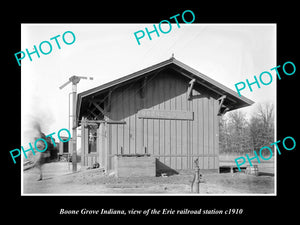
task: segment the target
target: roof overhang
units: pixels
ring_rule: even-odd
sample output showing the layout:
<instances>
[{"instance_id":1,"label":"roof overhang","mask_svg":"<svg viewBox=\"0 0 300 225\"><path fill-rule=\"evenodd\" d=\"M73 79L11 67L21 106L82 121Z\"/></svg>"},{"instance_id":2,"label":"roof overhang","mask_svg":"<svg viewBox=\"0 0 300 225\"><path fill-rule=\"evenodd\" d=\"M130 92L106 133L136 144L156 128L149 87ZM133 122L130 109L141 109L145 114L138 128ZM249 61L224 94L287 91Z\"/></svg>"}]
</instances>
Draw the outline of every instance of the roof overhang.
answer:
<instances>
[{"instance_id":1,"label":"roof overhang","mask_svg":"<svg viewBox=\"0 0 300 225\"><path fill-rule=\"evenodd\" d=\"M226 96L226 101L229 106L228 111L240 108L251 105L255 102L243 96L239 96L236 92L216 81L194 69L179 61L172 57L172 58L146 68L128 75L83 92L79 93L77 98L76 113L76 118L79 119L82 115L82 103L83 99L89 96L97 94L97 95L108 91L111 89L124 84L124 83L128 83L141 78L149 74L165 68L170 67L178 72L183 75L191 79L195 79L195 83L201 84L202 85L214 92L220 96ZM77 126L79 121L77 120Z\"/></svg>"}]
</instances>

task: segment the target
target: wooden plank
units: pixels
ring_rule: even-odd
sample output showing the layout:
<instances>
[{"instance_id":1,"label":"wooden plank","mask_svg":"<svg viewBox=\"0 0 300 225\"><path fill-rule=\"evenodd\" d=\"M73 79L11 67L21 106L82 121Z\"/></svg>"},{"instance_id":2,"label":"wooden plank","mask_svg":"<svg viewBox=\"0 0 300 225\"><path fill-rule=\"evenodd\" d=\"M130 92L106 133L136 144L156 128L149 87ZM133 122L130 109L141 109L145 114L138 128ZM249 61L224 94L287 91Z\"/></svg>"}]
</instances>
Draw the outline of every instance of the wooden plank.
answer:
<instances>
[{"instance_id":1,"label":"wooden plank","mask_svg":"<svg viewBox=\"0 0 300 225\"><path fill-rule=\"evenodd\" d=\"M143 140L144 142L143 133L143 119L140 119L138 118L136 112L135 114L134 112L134 116L136 127L136 153L144 153L144 149L143 148L144 145ZM139 94L135 94L135 112L139 109L142 108L143 108L143 101L140 95ZM144 97L144 92L143 95Z\"/></svg>"},{"instance_id":2,"label":"wooden plank","mask_svg":"<svg viewBox=\"0 0 300 225\"><path fill-rule=\"evenodd\" d=\"M105 126L108 126L103 123L102 122L99 126L99 135L100 139L99 142L100 140L99 152L100 160L101 160L100 162L101 166L107 165L106 164L105 160L106 154L106 147L105 142L106 144L106 139Z\"/></svg>"},{"instance_id":3,"label":"wooden plank","mask_svg":"<svg viewBox=\"0 0 300 225\"><path fill-rule=\"evenodd\" d=\"M171 139L170 141L171 135L171 129L170 122L171 122L170 120L166 120L165 123L165 132L164 139L165 145L164 154L166 155L170 154L171 150L171 143L170 145ZM170 159L167 157L165 157L164 161L166 165L170 166Z\"/></svg>"},{"instance_id":4,"label":"wooden plank","mask_svg":"<svg viewBox=\"0 0 300 225\"><path fill-rule=\"evenodd\" d=\"M122 120L117 120L119 121L113 120L108 119L106 120L85 120L85 123L89 125L97 125L101 123L114 124L126 124L126 121ZM81 126L81 122L80 120L80 124Z\"/></svg>"},{"instance_id":5,"label":"wooden plank","mask_svg":"<svg viewBox=\"0 0 300 225\"><path fill-rule=\"evenodd\" d=\"M162 138L159 132L160 121L154 120L153 123L153 149L154 154L160 154L160 141Z\"/></svg>"},{"instance_id":6,"label":"wooden plank","mask_svg":"<svg viewBox=\"0 0 300 225\"><path fill-rule=\"evenodd\" d=\"M120 89L117 89L112 95L112 103L111 110L112 118L115 120L120 120L121 117L120 116L122 109L122 97L121 93L122 93ZM120 137L121 135L119 134L120 130L119 128L119 124L113 124L112 129L113 127L113 133L111 134L116 136L115 138L116 142L114 152L112 153L118 154L122 145L120 142Z\"/></svg>"},{"instance_id":7,"label":"wooden plank","mask_svg":"<svg viewBox=\"0 0 300 225\"><path fill-rule=\"evenodd\" d=\"M119 121L109 120L105 122L108 124L118 124L123 125L121 124L126 124L126 121L123 120Z\"/></svg>"},{"instance_id":8,"label":"wooden plank","mask_svg":"<svg viewBox=\"0 0 300 225\"><path fill-rule=\"evenodd\" d=\"M110 154L117 154L118 150L118 132L117 125L113 124L110 124L111 132L111 137L110 135L111 141L111 149ZM111 102L115 104L112 104L110 112L110 118L112 119L116 119L117 117L117 110L118 106L114 103L117 103L117 92L114 92L111 96Z\"/></svg>"},{"instance_id":9,"label":"wooden plank","mask_svg":"<svg viewBox=\"0 0 300 225\"><path fill-rule=\"evenodd\" d=\"M174 134L173 140L174 144L172 152L173 154L177 155L178 149L177 142L178 124L178 120L175 120L174 123ZM173 110L177 110L177 101L178 85L178 79L174 79L174 95L172 107L171 109ZM176 171L177 167L178 169L177 164L177 157L175 158L173 158L174 163L173 167Z\"/></svg>"},{"instance_id":10,"label":"wooden plank","mask_svg":"<svg viewBox=\"0 0 300 225\"><path fill-rule=\"evenodd\" d=\"M192 121L192 139L191 143L192 147L192 154L199 154L198 135L198 128L199 118L198 105L199 99L193 99L192 102L192 111L194 112L195 116L194 121ZM193 91L192 95L196 95L199 93L194 90ZM195 159L196 158L193 158L193 162Z\"/></svg>"},{"instance_id":11,"label":"wooden plank","mask_svg":"<svg viewBox=\"0 0 300 225\"><path fill-rule=\"evenodd\" d=\"M108 114L107 113L105 110L100 107L100 105L99 105L94 101L92 101L92 104L104 115Z\"/></svg>"},{"instance_id":12,"label":"wooden plank","mask_svg":"<svg viewBox=\"0 0 300 225\"><path fill-rule=\"evenodd\" d=\"M135 111L135 96L134 89L129 89L129 110L130 118L129 116L130 124L129 129L130 137L129 141L130 149L130 153L136 153L136 134Z\"/></svg>"},{"instance_id":13,"label":"wooden plank","mask_svg":"<svg viewBox=\"0 0 300 225\"><path fill-rule=\"evenodd\" d=\"M176 144L176 148L175 155L179 155L181 152L181 131L182 133L181 128L181 121L175 121L176 123L176 138L175 140ZM181 169L181 158L179 157L177 158L176 159L176 169Z\"/></svg>"},{"instance_id":14,"label":"wooden plank","mask_svg":"<svg viewBox=\"0 0 300 225\"><path fill-rule=\"evenodd\" d=\"M117 124L117 135L118 133L117 141L118 139L117 152L119 153L121 148L125 149L124 148L124 125L122 124ZM117 119L124 119L123 107L124 103L123 98L123 91L121 90L119 90L119 94L120 93L116 102L117 105L119 110L117 112Z\"/></svg>"},{"instance_id":15,"label":"wooden plank","mask_svg":"<svg viewBox=\"0 0 300 225\"><path fill-rule=\"evenodd\" d=\"M143 134L144 142L143 140L144 146L145 147L147 148L147 152L150 154L153 154L153 152L149 149L148 144L148 120L144 119L142 119L143 123Z\"/></svg>"},{"instance_id":16,"label":"wooden plank","mask_svg":"<svg viewBox=\"0 0 300 225\"><path fill-rule=\"evenodd\" d=\"M111 143L112 140L111 135L111 126L113 125L108 124L107 127L107 148L106 146L107 151L106 153L107 167L109 170L112 169L111 164L111 158L110 156L112 152L111 147L112 146Z\"/></svg>"},{"instance_id":17,"label":"wooden plank","mask_svg":"<svg viewBox=\"0 0 300 225\"><path fill-rule=\"evenodd\" d=\"M159 155L153 154L151 155L150 153L151 156L160 157L185 157L189 156L186 154L175 154L171 153L173 154L166 154L162 155L164 154ZM191 157L216 157L216 155L210 154L201 155L197 154L190 154Z\"/></svg>"},{"instance_id":18,"label":"wooden plank","mask_svg":"<svg viewBox=\"0 0 300 225\"><path fill-rule=\"evenodd\" d=\"M96 141L96 150L97 158L100 160L100 145L101 147L100 138L100 130L98 126L98 129L96 131L96 136L97 134ZM100 163L101 162L99 161L96 162Z\"/></svg>"},{"instance_id":19,"label":"wooden plank","mask_svg":"<svg viewBox=\"0 0 300 225\"><path fill-rule=\"evenodd\" d=\"M192 130L192 122L194 121L189 121L191 120L187 121L188 131L187 140L188 138L187 143L188 159L188 168L191 169L193 167L192 162L192 156L191 158L192 150L192 143L191 145L192 139L192 135L193 137ZM192 107L192 99L191 101L187 101L187 107L188 111L189 111L193 112Z\"/></svg>"},{"instance_id":20,"label":"wooden plank","mask_svg":"<svg viewBox=\"0 0 300 225\"><path fill-rule=\"evenodd\" d=\"M209 142L208 143L208 150L209 154L213 154L214 150L214 116L214 99L212 98L210 98L208 102L208 108L209 113L208 116L208 125L209 129L208 138ZM213 168L214 165L210 165L215 162L209 159L209 169Z\"/></svg>"},{"instance_id":21,"label":"wooden plank","mask_svg":"<svg viewBox=\"0 0 300 225\"><path fill-rule=\"evenodd\" d=\"M176 121L173 121L172 119L170 126L170 154L174 154L174 153L176 150ZM176 162L174 158L170 158L171 163L170 161L171 168L175 168L176 166Z\"/></svg>"},{"instance_id":22,"label":"wooden plank","mask_svg":"<svg viewBox=\"0 0 300 225\"><path fill-rule=\"evenodd\" d=\"M214 157L207 157L208 159L208 169L214 169Z\"/></svg>"},{"instance_id":23,"label":"wooden plank","mask_svg":"<svg viewBox=\"0 0 300 225\"><path fill-rule=\"evenodd\" d=\"M182 154L181 153L181 145L182 147L181 138L181 131L182 133L181 127L182 121L180 120L176 120L176 155ZM175 102L176 108L174 109L179 110L181 110L181 97L179 93L180 93L182 88L181 85L180 80L177 80L176 85L176 97ZM177 157L176 160L176 169L181 169L181 157Z\"/></svg>"},{"instance_id":24,"label":"wooden plank","mask_svg":"<svg viewBox=\"0 0 300 225\"><path fill-rule=\"evenodd\" d=\"M94 118L97 118L101 116L99 115L97 115L92 111L88 109L87 110L88 112L94 116Z\"/></svg>"},{"instance_id":25,"label":"wooden plank","mask_svg":"<svg viewBox=\"0 0 300 225\"><path fill-rule=\"evenodd\" d=\"M147 148L147 152L151 154L151 152L149 148L148 147L148 120L142 119L141 120L143 124L143 129L142 133L143 137L143 147L145 147ZM150 88L147 88L152 86L151 85L150 80L149 82L147 77L147 86L144 90L144 97L142 101L143 101L143 108L148 108L149 102L149 96ZM138 116L137 119L139 119Z\"/></svg>"},{"instance_id":26,"label":"wooden plank","mask_svg":"<svg viewBox=\"0 0 300 225\"><path fill-rule=\"evenodd\" d=\"M116 161L115 165L115 169L117 177L138 177L147 176L154 177L156 174L156 167L155 158L153 157L128 157L114 156L114 160Z\"/></svg>"},{"instance_id":27,"label":"wooden plank","mask_svg":"<svg viewBox=\"0 0 300 225\"><path fill-rule=\"evenodd\" d=\"M154 152L154 148L153 145L154 141L153 129L154 125L154 121L152 120L148 120L147 127L148 125L148 146L149 152ZM154 90L155 86L154 82L152 79L151 86L148 90L149 90L148 106L151 107L153 107Z\"/></svg>"},{"instance_id":28,"label":"wooden plank","mask_svg":"<svg viewBox=\"0 0 300 225\"><path fill-rule=\"evenodd\" d=\"M163 87L164 92L165 106L165 110L172 112L170 106L170 99L171 95L170 91L170 80L167 75L165 75L163 80L164 88ZM165 137L164 135L165 146L164 153L165 155L170 154L170 147L171 149L170 142L170 138L171 134L170 129L170 120L165 120ZM168 157L164 157L164 163L168 166L170 166L170 158ZM171 117L172 119L172 116Z\"/></svg>"},{"instance_id":29,"label":"wooden plank","mask_svg":"<svg viewBox=\"0 0 300 225\"><path fill-rule=\"evenodd\" d=\"M203 107L204 103L203 102L203 97L202 99L198 99L198 116L199 114L198 121L198 140L197 144L199 149L199 154L202 155L200 154L204 155L204 111ZM204 168L204 159L202 156L200 161L199 159L200 170Z\"/></svg>"},{"instance_id":30,"label":"wooden plank","mask_svg":"<svg viewBox=\"0 0 300 225\"><path fill-rule=\"evenodd\" d=\"M130 153L129 148L130 150L129 141L130 137L128 136L130 135L129 132L130 123L129 116L129 101L130 101L128 93L129 92L128 89L123 91L123 107L124 119L126 123L126 125L124 125L124 136L123 141L124 139L124 144L123 149L125 153Z\"/></svg>"},{"instance_id":31,"label":"wooden plank","mask_svg":"<svg viewBox=\"0 0 300 225\"><path fill-rule=\"evenodd\" d=\"M182 121L182 153L180 154L185 155L187 155L188 147L187 142L188 144L188 128L187 121ZM182 168L183 169L187 169L188 167L188 157L183 157ZM185 98L183 99L186 99L186 96L184 95Z\"/></svg>"},{"instance_id":32,"label":"wooden plank","mask_svg":"<svg viewBox=\"0 0 300 225\"><path fill-rule=\"evenodd\" d=\"M214 153L216 156L214 162L214 169L218 169L219 167L219 121L220 117L218 116L216 112L214 114L215 121L214 124L215 131L214 129ZM218 104L216 100L215 103L215 110L218 106Z\"/></svg>"},{"instance_id":33,"label":"wooden plank","mask_svg":"<svg viewBox=\"0 0 300 225\"><path fill-rule=\"evenodd\" d=\"M84 153L87 157L88 153L88 146L89 148L88 142L89 138L88 133L88 129L86 126L84 129L84 138L85 136L84 141ZM88 166L88 162L86 160L85 165Z\"/></svg>"},{"instance_id":34,"label":"wooden plank","mask_svg":"<svg viewBox=\"0 0 300 225\"><path fill-rule=\"evenodd\" d=\"M189 82L189 86L187 92L187 99L190 100L192 99L192 92L194 85L194 84L196 80L197 79L193 79Z\"/></svg>"},{"instance_id":35,"label":"wooden plank","mask_svg":"<svg viewBox=\"0 0 300 225\"><path fill-rule=\"evenodd\" d=\"M174 154L174 153L176 150L176 120L171 120L170 123L170 154ZM176 110L175 104L176 90L176 79L174 78L170 80L170 90L171 94L170 105L170 109L171 111ZM171 168L176 168L176 159L170 157L170 162Z\"/></svg>"},{"instance_id":36,"label":"wooden plank","mask_svg":"<svg viewBox=\"0 0 300 225\"><path fill-rule=\"evenodd\" d=\"M180 142L178 145L179 149L178 154L181 155L182 155L183 151L183 133L184 133L183 129L183 125L184 121L182 120L179 121L178 140L179 138ZM177 106L178 110L183 110L182 93L184 93L185 92L184 87L182 84L182 82L178 82L178 87L180 95L177 96ZM181 156L179 159L179 167L180 169L184 169L183 166L183 162L184 160Z\"/></svg>"},{"instance_id":37,"label":"wooden plank","mask_svg":"<svg viewBox=\"0 0 300 225\"><path fill-rule=\"evenodd\" d=\"M160 133L160 127L161 121L155 120L153 120L153 153L156 154L161 154L160 151L161 150L160 145L160 141L163 140ZM162 85L161 82L157 82L161 79L155 79L153 83L153 109L158 110L160 106L160 104L157 104L160 102L161 96L161 89Z\"/></svg>"},{"instance_id":38,"label":"wooden plank","mask_svg":"<svg viewBox=\"0 0 300 225\"><path fill-rule=\"evenodd\" d=\"M203 169L209 169L208 164L208 158L210 157L203 157L204 160Z\"/></svg>"},{"instance_id":39,"label":"wooden plank","mask_svg":"<svg viewBox=\"0 0 300 225\"><path fill-rule=\"evenodd\" d=\"M209 144L209 120L208 122L209 115L208 100L207 98L203 98L203 107L204 115L203 119L204 119L203 123L204 131L203 138L204 136L203 144L204 142L204 154L208 154L209 152L209 148L208 150ZM206 157L204 160L204 169L208 169L208 161Z\"/></svg>"},{"instance_id":40,"label":"wooden plank","mask_svg":"<svg viewBox=\"0 0 300 225\"><path fill-rule=\"evenodd\" d=\"M108 134L109 136L108 129L109 129L108 126L110 125L105 124L103 128L103 135L104 133L103 142L104 140L102 147L103 145L103 151L102 155L103 159L103 166L106 171L108 170L108 146L109 148L108 139L109 139Z\"/></svg>"},{"instance_id":41,"label":"wooden plank","mask_svg":"<svg viewBox=\"0 0 300 225\"><path fill-rule=\"evenodd\" d=\"M219 102L217 110L217 115L222 115L221 110L221 109L223 105L223 103L226 97L226 95L221 96L219 99L216 100Z\"/></svg>"},{"instance_id":42,"label":"wooden plank","mask_svg":"<svg viewBox=\"0 0 300 225\"><path fill-rule=\"evenodd\" d=\"M113 171L115 167L115 162L114 157L110 156L111 168Z\"/></svg>"},{"instance_id":43,"label":"wooden plank","mask_svg":"<svg viewBox=\"0 0 300 225\"><path fill-rule=\"evenodd\" d=\"M183 110L184 111L174 110L155 110L143 109L138 112L138 118L151 119L156 119L175 120L193 120L194 118L194 113L189 111Z\"/></svg>"},{"instance_id":44,"label":"wooden plank","mask_svg":"<svg viewBox=\"0 0 300 225\"><path fill-rule=\"evenodd\" d=\"M188 121L186 120L185 120L181 122L183 122L182 128L183 132L182 133L182 145L183 143L182 149L182 153L183 155L187 155L187 157L183 157L183 169L188 169L188 134ZM188 105L187 96L187 92L185 92L181 95L182 101L182 110L187 111L188 111ZM187 89L187 84L184 85L185 89Z\"/></svg>"},{"instance_id":45,"label":"wooden plank","mask_svg":"<svg viewBox=\"0 0 300 225\"><path fill-rule=\"evenodd\" d=\"M149 120L148 123L148 147L149 151L154 153L155 149L154 151L154 131L153 126L154 128L154 122L153 120Z\"/></svg>"},{"instance_id":46,"label":"wooden plank","mask_svg":"<svg viewBox=\"0 0 300 225\"><path fill-rule=\"evenodd\" d=\"M84 129L85 123L82 123L81 126L81 165L85 166L85 127ZM60 146L63 146L63 143L60 142Z\"/></svg>"}]
</instances>

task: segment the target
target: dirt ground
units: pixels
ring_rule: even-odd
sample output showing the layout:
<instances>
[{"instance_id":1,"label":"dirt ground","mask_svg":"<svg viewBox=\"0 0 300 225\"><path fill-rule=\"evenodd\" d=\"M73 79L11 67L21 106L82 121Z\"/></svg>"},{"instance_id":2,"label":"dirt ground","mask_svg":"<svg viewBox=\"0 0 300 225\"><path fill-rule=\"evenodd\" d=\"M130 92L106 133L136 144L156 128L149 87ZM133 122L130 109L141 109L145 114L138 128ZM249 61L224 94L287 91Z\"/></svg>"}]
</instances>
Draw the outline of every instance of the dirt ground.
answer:
<instances>
[{"instance_id":1,"label":"dirt ground","mask_svg":"<svg viewBox=\"0 0 300 225\"><path fill-rule=\"evenodd\" d=\"M44 177L43 181L37 181L39 174L36 168L29 169L23 172L23 194L33 194L76 195L87 194L94 195L109 194L113 195L118 194L191 194L191 182L193 179L193 172L184 172L167 177L141 177L119 178L103 173L101 169L81 170L78 164L79 171L72 174L72 167L66 162L53 162L43 165ZM269 169L267 173L263 172L258 176L248 175L242 172L236 173L202 173L202 179L200 185L200 194L274 194L274 173L270 173ZM270 168L270 165L263 165L260 169L262 172L266 168Z\"/></svg>"}]
</instances>

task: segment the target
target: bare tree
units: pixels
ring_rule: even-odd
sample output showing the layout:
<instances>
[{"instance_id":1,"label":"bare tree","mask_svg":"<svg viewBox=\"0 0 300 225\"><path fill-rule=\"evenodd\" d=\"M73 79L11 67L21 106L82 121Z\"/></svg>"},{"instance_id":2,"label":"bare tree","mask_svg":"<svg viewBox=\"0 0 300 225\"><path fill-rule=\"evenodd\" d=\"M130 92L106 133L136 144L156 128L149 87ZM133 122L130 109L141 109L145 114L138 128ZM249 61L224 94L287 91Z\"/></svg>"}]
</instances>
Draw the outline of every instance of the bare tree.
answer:
<instances>
[{"instance_id":1,"label":"bare tree","mask_svg":"<svg viewBox=\"0 0 300 225\"><path fill-rule=\"evenodd\" d=\"M220 140L224 141L225 140L226 141L226 145L223 144L220 149L225 152L248 152L250 147L249 143L248 124L247 126L248 123L246 119L246 114L239 110L237 110L232 112L228 113L226 118L223 118L223 122L220 133L221 134L220 139Z\"/></svg>"},{"instance_id":2,"label":"bare tree","mask_svg":"<svg viewBox=\"0 0 300 225\"><path fill-rule=\"evenodd\" d=\"M220 135L219 134L220 150L222 152L227 152L229 150L230 140L230 133L228 127L228 121L227 117L223 116L221 116L219 121Z\"/></svg>"},{"instance_id":3,"label":"bare tree","mask_svg":"<svg viewBox=\"0 0 300 225\"><path fill-rule=\"evenodd\" d=\"M266 103L264 104L260 104L258 105L255 113L251 116L249 127L250 125L251 136L254 150L258 150L262 147L264 146L268 146L272 143L274 142L274 105L271 103Z\"/></svg>"},{"instance_id":4,"label":"bare tree","mask_svg":"<svg viewBox=\"0 0 300 225\"><path fill-rule=\"evenodd\" d=\"M259 150L261 145L261 135L263 132L263 127L262 129L260 118L254 115L253 115L250 120L249 123L249 128L251 140L251 145L253 150Z\"/></svg>"},{"instance_id":5,"label":"bare tree","mask_svg":"<svg viewBox=\"0 0 300 225\"><path fill-rule=\"evenodd\" d=\"M260 119L261 119L263 126L264 129L268 132L269 132L274 129L274 107L273 103L266 103L264 104L259 104L257 108L257 114Z\"/></svg>"},{"instance_id":6,"label":"bare tree","mask_svg":"<svg viewBox=\"0 0 300 225\"><path fill-rule=\"evenodd\" d=\"M257 151L264 146L269 146L274 140L274 105L271 103L266 103L264 104L259 104L256 109L247 121L246 114L239 110L232 111L227 114L220 119L220 152L226 152L253 153L253 150Z\"/></svg>"}]
</instances>

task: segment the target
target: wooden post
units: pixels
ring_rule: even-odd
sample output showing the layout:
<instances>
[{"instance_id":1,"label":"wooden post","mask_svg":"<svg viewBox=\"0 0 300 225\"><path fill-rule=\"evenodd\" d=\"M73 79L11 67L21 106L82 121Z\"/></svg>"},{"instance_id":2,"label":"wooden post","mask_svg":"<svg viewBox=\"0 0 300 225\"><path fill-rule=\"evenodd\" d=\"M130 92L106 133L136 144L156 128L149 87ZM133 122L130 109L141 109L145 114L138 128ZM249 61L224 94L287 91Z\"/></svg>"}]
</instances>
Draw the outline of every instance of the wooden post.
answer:
<instances>
[{"instance_id":1,"label":"wooden post","mask_svg":"<svg viewBox=\"0 0 300 225\"><path fill-rule=\"evenodd\" d=\"M81 121L81 166L82 168L85 164L85 128L86 122L85 124L85 119L84 117Z\"/></svg>"},{"instance_id":2,"label":"wooden post","mask_svg":"<svg viewBox=\"0 0 300 225\"><path fill-rule=\"evenodd\" d=\"M105 138L106 140L105 135L106 135L105 132L105 124L104 122L99 124L99 162L101 166L101 167L105 168L106 164L105 157Z\"/></svg>"},{"instance_id":3,"label":"wooden post","mask_svg":"<svg viewBox=\"0 0 300 225\"><path fill-rule=\"evenodd\" d=\"M221 96L218 100L219 102L219 103L217 116L218 115L219 116L223 114L222 112L221 114L221 109L223 105L223 103L226 97L226 95Z\"/></svg>"},{"instance_id":4,"label":"wooden post","mask_svg":"<svg viewBox=\"0 0 300 225\"><path fill-rule=\"evenodd\" d=\"M100 107L97 103L93 102L91 103L104 115L102 116L106 115L106 114L105 110Z\"/></svg>"},{"instance_id":5,"label":"wooden post","mask_svg":"<svg viewBox=\"0 0 300 225\"><path fill-rule=\"evenodd\" d=\"M73 101L72 110L73 121L72 126L72 162L72 171L75 172L77 171L77 129L76 112L76 98L77 88L77 84L79 81L79 79L77 83L73 82L72 87L72 92L73 98L72 96Z\"/></svg>"},{"instance_id":6,"label":"wooden post","mask_svg":"<svg viewBox=\"0 0 300 225\"><path fill-rule=\"evenodd\" d=\"M109 150L109 131L110 125L105 123L105 140L104 144L105 148L104 147L105 156L104 154L105 168L106 173L110 167L109 164L110 166L109 159L110 155Z\"/></svg>"},{"instance_id":7,"label":"wooden post","mask_svg":"<svg viewBox=\"0 0 300 225\"><path fill-rule=\"evenodd\" d=\"M194 79L192 79L189 83L188 91L187 92L188 100L191 100L192 98L192 92L194 84L196 80Z\"/></svg>"}]
</instances>

